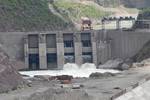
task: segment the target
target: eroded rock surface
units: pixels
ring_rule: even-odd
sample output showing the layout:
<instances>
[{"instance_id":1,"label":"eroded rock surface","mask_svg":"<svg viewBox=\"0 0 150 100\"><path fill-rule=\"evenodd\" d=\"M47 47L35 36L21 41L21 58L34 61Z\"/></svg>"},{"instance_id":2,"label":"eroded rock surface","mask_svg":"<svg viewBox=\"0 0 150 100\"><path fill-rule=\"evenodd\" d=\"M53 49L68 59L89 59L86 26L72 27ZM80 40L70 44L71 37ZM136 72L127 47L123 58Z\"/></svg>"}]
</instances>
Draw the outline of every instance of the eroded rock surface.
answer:
<instances>
[{"instance_id":1,"label":"eroded rock surface","mask_svg":"<svg viewBox=\"0 0 150 100\"><path fill-rule=\"evenodd\" d=\"M10 91L8 90L13 90L18 88L16 87L23 85L25 82L19 73L14 69L12 64L9 59L9 58L6 53L2 50L0 50L0 93Z\"/></svg>"}]
</instances>

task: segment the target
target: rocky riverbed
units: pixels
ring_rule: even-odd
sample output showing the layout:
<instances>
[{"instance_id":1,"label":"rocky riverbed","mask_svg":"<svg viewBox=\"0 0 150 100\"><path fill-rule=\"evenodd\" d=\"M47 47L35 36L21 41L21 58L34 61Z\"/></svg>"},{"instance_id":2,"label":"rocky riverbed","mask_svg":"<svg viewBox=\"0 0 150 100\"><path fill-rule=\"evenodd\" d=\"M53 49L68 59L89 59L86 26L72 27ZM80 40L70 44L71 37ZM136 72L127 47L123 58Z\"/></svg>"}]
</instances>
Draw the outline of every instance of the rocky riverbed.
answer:
<instances>
[{"instance_id":1,"label":"rocky riverbed","mask_svg":"<svg viewBox=\"0 0 150 100\"><path fill-rule=\"evenodd\" d=\"M108 77L94 78L74 78L70 83L66 84L60 84L62 83L58 80L54 79L48 79L43 80L42 78L36 77L32 78L26 77L26 79L30 84L27 86L23 88L12 91L11 91L7 93L0 94L0 100L110 100L110 98L114 95L118 93L125 88L129 87L133 85L144 78L149 76L150 71L150 67L146 66L148 67L136 68L132 68L129 70L123 71L119 74L113 75Z\"/></svg>"}]
</instances>

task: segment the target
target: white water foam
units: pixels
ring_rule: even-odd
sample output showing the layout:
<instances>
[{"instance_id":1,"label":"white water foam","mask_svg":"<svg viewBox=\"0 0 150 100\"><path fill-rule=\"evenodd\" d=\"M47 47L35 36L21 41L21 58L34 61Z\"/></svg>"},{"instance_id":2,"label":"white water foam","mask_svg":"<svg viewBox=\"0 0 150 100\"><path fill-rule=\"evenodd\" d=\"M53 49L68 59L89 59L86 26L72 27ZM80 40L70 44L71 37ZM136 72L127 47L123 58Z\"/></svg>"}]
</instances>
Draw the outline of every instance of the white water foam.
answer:
<instances>
[{"instance_id":1,"label":"white water foam","mask_svg":"<svg viewBox=\"0 0 150 100\"><path fill-rule=\"evenodd\" d=\"M74 77L89 77L90 74L96 72L103 73L107 72L114 73L118 73L120 72L116 70L104 69L96 69L96 66L95 65L90 63L86 63L80 66L79 66L75 64L68 63L64 65L63 70L48 70L32 71L20 71L21 74L30 76L31 77L35 76L36 75L49 75L53 76L64 75L70 75Z\"/></svg>"}]
</instances>

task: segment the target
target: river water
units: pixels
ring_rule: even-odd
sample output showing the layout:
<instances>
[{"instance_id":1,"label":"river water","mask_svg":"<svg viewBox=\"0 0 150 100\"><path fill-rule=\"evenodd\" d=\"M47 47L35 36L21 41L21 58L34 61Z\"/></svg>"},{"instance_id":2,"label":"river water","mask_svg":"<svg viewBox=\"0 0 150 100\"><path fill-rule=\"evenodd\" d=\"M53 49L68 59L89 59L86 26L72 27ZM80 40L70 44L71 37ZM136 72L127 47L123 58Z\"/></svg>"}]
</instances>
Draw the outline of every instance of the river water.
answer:
<instances>
[{"instance_id":1,"label":"river water","mask_svg":"<svg viewBox=\"0 0 150 100\"><path fill-rule=\"evenodd\" d=\"M97 72L102 73L109 72L114 73L118 73L120 72L116 70L106 69L96 69L96 66L94 64L90 63L86 63L80 66L77 65L73 63L68 63L63 66L63 70L48 70L32 71L20 71L21 74L31 76L29 77L33 77L35 75L49 75L53 76L62 75L70 75L74 77L89 77L90 74L93 73Z\"/></svg>"}]
</instances>

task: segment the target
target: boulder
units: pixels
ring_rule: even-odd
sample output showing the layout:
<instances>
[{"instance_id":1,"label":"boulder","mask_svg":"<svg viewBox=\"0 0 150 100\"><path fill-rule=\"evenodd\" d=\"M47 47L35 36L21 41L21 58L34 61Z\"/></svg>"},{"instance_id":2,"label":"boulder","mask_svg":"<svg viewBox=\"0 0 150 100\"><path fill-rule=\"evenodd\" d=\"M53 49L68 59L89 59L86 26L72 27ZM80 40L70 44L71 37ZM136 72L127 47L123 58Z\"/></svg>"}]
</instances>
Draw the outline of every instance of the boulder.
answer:
<instances>
[{"instance_id":1,"label":"boulder","mask_svg":"<svg viewBox=\"0 0 150 100\"><path fill-rule=\"evenodd\" d=\"M124 63L117 69L122 70L128 70L130 67L128 64Z\"/></svg>"},{"instance_id":2,"label":"boulder","mask_svg":"<svg viewBox=\"0 0 150 100\"><path fill-rule=\"evenodd\" d=\"M104 64L99 66L98 68L105 69L111 69L124 70L128 70L132 65L133 61L130 59L123 60L118 58L119 59L110 60L108 61Z\"/></svg>"},{"instance_id":3,"label":"boulder","mask_svg":"<svg viewBox=\"0 0 150 100\"><path fill-rule=\"evenodd\" d=\"M116 59L114 60L108 60L105 64L98 66L98 68L107 69L117 69L125 62L121 59Z\"/></svg>"},{"instance_id":4,"label":"boulder","mask_svg":"<svg viewBox=\"0 0 150 100\"><path fill-rule=\"evenodd\" d=\"M98 72L90 74L90 76L88 77L93 78L103 78L115 76L115 74L113 73L107 72L103 73L99 73Z\"/></svg>"},{"instance_id":5,"label":"boulder","mask_svg":"<svg viewBox=\"0 0 150 100\"><path fill-rule=\"evenodd\" d=\"M134 61L132 60L134 59L127 58L129 59L125 59L124 63L130 66L131 67Z\"/></svg>"}]
</instances>

